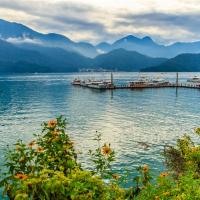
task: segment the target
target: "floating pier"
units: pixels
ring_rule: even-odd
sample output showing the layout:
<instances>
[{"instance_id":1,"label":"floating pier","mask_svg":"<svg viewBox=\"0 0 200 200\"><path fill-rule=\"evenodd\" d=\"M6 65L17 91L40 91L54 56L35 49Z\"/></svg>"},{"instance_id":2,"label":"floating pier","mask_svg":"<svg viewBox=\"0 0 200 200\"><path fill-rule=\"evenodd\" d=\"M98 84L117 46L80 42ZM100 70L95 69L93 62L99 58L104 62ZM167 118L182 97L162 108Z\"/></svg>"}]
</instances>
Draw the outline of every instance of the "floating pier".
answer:
<instances>
[{"instance_id":1,"label":"floating pier","mask_svg":"<svg viewBox=\"0 0 200 200\"><path fill-rule=\"evenodd\" d=\"M88 85L84 86L80 85L80 87L84 87L93 89L108 90L125 89L139 89L156 88L178 88L176 87L181 88L189 88L200 89L200 85L187 84L183 83L179 83L178 85L175 83L168 83L170 84L162 85L149 85L137 86L139 85L135 86L131 86L123 84L121 85L116 85L105 87L96 87L86 86Z\"/></svg>"},{"instance_id":2,"label":"floating pier","mask_svg":"<svg viewBox=\"0 0 200 200\"><path fill-rule=\"evenodd\" d=\"M176 82L171 82L171 83L167 81L156 81L150 82L144 81L142 80L129 82L128 84L114 84L114 80L112 72L111 75L110 81L102 81L104 80L98 81L82 81L78 79L75 79L72 83L72 85L77 86L89 88L93 89L104 90L108 90L127 89L139 89L158 88L185 88L200 89L200 82L196 84L192 83L192 84L187 82L185 83L180 83L179 80L179 76L177 72L176 75Z\"/></svg>"}]
</instances>

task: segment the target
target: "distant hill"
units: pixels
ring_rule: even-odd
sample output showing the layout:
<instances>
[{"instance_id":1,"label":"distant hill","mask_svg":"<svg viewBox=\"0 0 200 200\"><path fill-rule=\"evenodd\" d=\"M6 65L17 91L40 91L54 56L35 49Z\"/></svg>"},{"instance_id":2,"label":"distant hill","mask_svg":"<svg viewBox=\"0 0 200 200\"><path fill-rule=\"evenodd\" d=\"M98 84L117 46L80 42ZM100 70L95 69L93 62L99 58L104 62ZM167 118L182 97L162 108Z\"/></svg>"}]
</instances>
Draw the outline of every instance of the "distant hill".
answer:
<instances>
[{"instance_id":1,"label":"distant hill","mask_svg":"<svg viewBox=\"0 0 200 200\"><path fill-rule=\"evenodd\" d=\"M72 52L68 52L62 49L56 48L52 48L46 47L42 48L35 47L35 49L25 49L17 47L7 42L0 40L0 72L15 73L22 73L45 72L67 72L78 71L80 67L86 67L89 63L90 59L84 57L78 54Z\"/></svg>"},{"instance_id":2,"label":"distant hill","mask_svg":"<svg viewBox=\"0 0 200 200\"><path fill-rule=\"evenodd\" d=\"M89 42L75 42L69 38L63 35L55 33L51 33L47 34L40 33L28 27L21 24L0 19L0 38L16 45L25 45L27 44L40 46L61 48L65 50L75 52L87 57L93 58L103 53L107 53L114 50L122 48L129 51L136 51L139 53L152 57L160 57L171 58L184 53L200 53L200 41L192 42L178 42L171 45L165 46L167 45L161 45L155 42L152 38L148 36L141 38L135 37L137 36L130 35L123 37L112 43L109 43L105 41L102 42L97 45L94 45Z\"/></svg>"},{"instance_id":3,"label":"distant hill","mask_svg":"<svg viewBox=\"0 0 200 200\"><path fill-rule=\"evenodd\" d=\"M149 67L141 70L141 71L150 72L199 72L200 70L200 54L183 54L179 55L174 58L170 59L163 63L157 66L153 67Z\"/></svg>"},{"instance_id":4,"label":"distant hill","mask_svg":"<svg viewBox=\"0 0 200 200\"><path fill-rule=\"evenodd\" d=\"M44 34L37 32L21 24L13 22L10 22L0 19L0 35L1 39L6 40L9 42L14 43L17 45L20 44L20 45L28 43L30 44L34 44L39 46L54 47L62 48L68 51L70 51L78 53L88 57L94 57L98 54L96 49L92 44L84 42L75 42L71 40L65 36L58 34L54 33Z\"/></svg>"},{"instance_id":5,"label":"distant hill","mask_svg":"<svg viewBox=\"0 0 200 200\"><path fill-rule=\"evenodd\" d=\"M124 71L196 71L200 71L199 62L200 64L200 41L188 43L179 42L168 46L158 44L149 37L148 36L141 38L130 35L124 37L112 43L103 42L98 44L96 46L86 42L75 42L66 36L54 33L44 34L36 31L28 27L18 23L5 21L0 19L0 72L9 72L16 73L27 72L72 72L84 69L97 69Z\"/></svg>"},{"instance_id":6,"label":"distant hill","mask_svg":"<svg viewBox=\"0 0 200 200\"><path fill-rule=\"evenodd\" d=\"M183 53L200 53L200 41L188 43L180 43L182 42L172 44L172 45L167 46L163 45L160 45L155 42L149 37L147 36L141 39L132 35L128 35L128 36L122 38L116 41L112 44L106 43L101 43L95 47L99 48L98 49L98 50L105 53L106 52L112 51L112 50L121 48L132 51L136 51L142 54L147 55L153 57L160 57L171 58Z\"/></svg>"},{"instance_id":7,"label":"distant hill","mask_svg":"<svg viewBox=\"0 0 200 200\"><path fill-rule=\"evenodd\" d=\"M97 68L102 68L110 70L125 71L138 71L143 68L145 67L157 65L167 60L168 59L162 58L153 58L146 56L134 51L129 51L122 49L116 49L118 50L114 50L106 54L103 54L96 57L93 61L93 66Z\"/></svg>"},{"instance_id":8,"label":"distant hill","mask_svg":"<svg viewBox=\"0 0 200 200\"><path fill-rule=\"evenodd\" d=\"M129 71L138 71L142 68L157 65L165 61L165 58L152 58L138 53L133 51L129 51L121 49L114 50L106 54L100 55L92 59L85 57L73 52L69 52L63 49L59 48L44 47L31 44L21 45L16 46L0 39L0 72L15 73L23 73L46 72L72 72L81 70L83 68L91 68L96 69L101 68L106 70Z\"/></svg>"}]
</instances>

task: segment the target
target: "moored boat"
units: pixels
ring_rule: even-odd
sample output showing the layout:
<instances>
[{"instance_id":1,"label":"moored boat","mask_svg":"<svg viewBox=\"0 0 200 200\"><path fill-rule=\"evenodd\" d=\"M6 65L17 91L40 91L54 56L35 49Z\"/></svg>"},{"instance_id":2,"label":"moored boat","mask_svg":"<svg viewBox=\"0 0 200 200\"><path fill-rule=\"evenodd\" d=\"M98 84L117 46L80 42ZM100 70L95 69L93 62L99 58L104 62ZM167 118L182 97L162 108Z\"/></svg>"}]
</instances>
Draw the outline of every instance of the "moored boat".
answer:
<instances>
[{"instance_id":1,"label":"moored boat","mask_svg":"<svg viewBox=\"0 0 200 200\"><path fill-rule=\"evenodd\" d=\"M187 81L187 82L194 83L200 83L200 77L194 76L193 78L189 78Z\"/></svg>"},{"instance_id":2,"label":"moored boat","mask_svg":"<svg viewBox=\"0 0 200 200\"><path fill-rule=\"evenodd\" d=\"M81 84L81 80L79 79L75 79L72 81L72 85L75 85L80 86Z\"/></svg>"},{"instance_id":3,"label":"moored boat","mask_svg":"<svg viewBox=\"0 0 200 200\"><path fill-rule=\"evenodd\" d=\"M156 86L168 85L169 84L169 80L168 82L167 80L158 78L159 79L153 79L151 80L151 84L155 85Z\"/></svg>"}]
</instances>

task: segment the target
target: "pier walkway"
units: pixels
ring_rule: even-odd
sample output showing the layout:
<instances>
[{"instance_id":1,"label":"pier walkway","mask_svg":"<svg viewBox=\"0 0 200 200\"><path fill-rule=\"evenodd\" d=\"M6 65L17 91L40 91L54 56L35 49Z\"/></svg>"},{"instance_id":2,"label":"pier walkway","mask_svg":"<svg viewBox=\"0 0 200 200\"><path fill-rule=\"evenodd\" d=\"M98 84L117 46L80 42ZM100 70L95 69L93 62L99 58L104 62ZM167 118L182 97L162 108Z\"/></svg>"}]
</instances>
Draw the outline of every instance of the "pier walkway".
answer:
<instances>
[{"instance_id":1,"label":"pier walkway","mask_svg":"<svg viewBox=\"0 0 200 200\"><path fill-rule=\"evenodd\" d=\"M200 85L185 83L178 83L180 84L173 83L169 83L167 84L163 84L159 85L155 84L143 85L131 85L131 86L127 84L121 84L113 85L102 87L90 87L90 85L80 85L80 87L84 87L93 89L104 90L108 90L125 89L140 89L157 88L185 88L200 89Z\"/></svg>"}]
</instances>

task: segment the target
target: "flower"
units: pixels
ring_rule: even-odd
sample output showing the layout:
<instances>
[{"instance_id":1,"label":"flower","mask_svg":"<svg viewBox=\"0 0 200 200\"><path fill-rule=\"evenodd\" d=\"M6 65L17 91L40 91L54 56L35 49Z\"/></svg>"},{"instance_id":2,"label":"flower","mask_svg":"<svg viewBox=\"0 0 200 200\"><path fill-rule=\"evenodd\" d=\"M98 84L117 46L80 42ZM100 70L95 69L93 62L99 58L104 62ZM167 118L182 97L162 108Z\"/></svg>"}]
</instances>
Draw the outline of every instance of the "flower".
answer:
<instances>
[{"instance_id":1,"label":"flower","mask_svg":"<svg viewBox=\"0 0 200 200\"><path fill-rule=\"evenodd\" d=\"M102 148L102 153L105 155L110 155L112 153L112 149L110 148L110 144L109 146L105 144L104 145Z\"/></svg>"},{"instance_id":2,"label":"flower","mask_svg":"<svg viewBox=\"0 0 200 200\"><path fill-rule=\"evenodd\" d=\"M162 172L159 177L162 178L169 176L169 173L167 172Z\"/></svg>"},{"instance_id":3,"label":"flower","mask_svg":"<svg viewBox=\"0 0 200 200\"><path fill-rule=\"evenodd\" d=\"M28 178L28 176L24 174L17 174L16 173L15 178L22 180L24 180Z\"/></svg>"},{"instance_id":4,"label":"flower","mask_svg":"<svg viewBox=\"0 0 200 200\"><path fill-rule=\"evenodd\" d=\"M35 141L34 140L28 144L28 147L32 148L35 144Z\"/></svg>"},{"instance_id":5,"label":"flower","mask_svg":"<svg viewBox=\"0 0 200 200\"><path fill-rule=\"evenodd\" d=\"M38 153L44 152L44 148L40 147L38 147L37 150Z\"/></svg>"},{"instance_id":6,"label":"flower","mask_svg":"<svg viewBox=\"0 0 200 200\"><path fill-rule=\"evenodd\" d=\"M145 173L149 171L149 166L145 164L144 163L143 170L144 174Z\"/></svg>"},{"instance_id":7,"label":"flower","mask_svg":"<svg viewBox=\"0 0 200 200\"><path fill-rule=\"evenodd\" d=\"M159 196L155 196L155 200L159 200L161 198Z\"/></svg>"},{"instance_id":8,"label":"flower","mask_svg":"<svg viewBox=\"0 0 200 200\"><path fill-rule=\"evenodd\" d=\"M56 119L54 120L50 120L48 123L48 127L51 128L55 128L55 127L57 124L57 120Z\"/></svg>"},{"instance_id":9,"label":"flower","mask_svg":"<svg viewBox=\"0 0 200 200\"><path fill-rule=\"evenodd\" d=\"M112 177L116 180L118 180L120 178L119 174L112 174Z\"/></svg>"}]
</instances>

